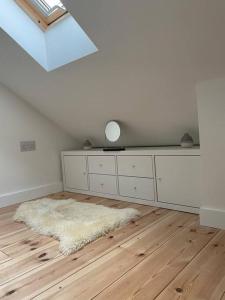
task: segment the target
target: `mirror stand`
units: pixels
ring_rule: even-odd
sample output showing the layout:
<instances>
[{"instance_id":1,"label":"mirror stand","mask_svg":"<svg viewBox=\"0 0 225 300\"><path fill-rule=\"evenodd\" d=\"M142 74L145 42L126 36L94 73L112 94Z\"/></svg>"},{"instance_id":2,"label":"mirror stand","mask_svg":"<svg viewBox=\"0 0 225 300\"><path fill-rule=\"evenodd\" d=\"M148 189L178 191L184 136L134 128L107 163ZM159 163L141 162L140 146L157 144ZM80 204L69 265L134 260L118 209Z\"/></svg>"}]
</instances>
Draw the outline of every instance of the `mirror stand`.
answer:
<instances>
[{"instance_id":1,"label":"mirror stand","mask_svg":"<svg viewBox=\"0 0 225 300\"><path fill-rule=\"evenodd\" d=\"M113 147L105 147L104 146L103 151L122 151L126 150L126 148L121 146L117 146L119 147L115 146Z\"/></svg>"}]
</instances>

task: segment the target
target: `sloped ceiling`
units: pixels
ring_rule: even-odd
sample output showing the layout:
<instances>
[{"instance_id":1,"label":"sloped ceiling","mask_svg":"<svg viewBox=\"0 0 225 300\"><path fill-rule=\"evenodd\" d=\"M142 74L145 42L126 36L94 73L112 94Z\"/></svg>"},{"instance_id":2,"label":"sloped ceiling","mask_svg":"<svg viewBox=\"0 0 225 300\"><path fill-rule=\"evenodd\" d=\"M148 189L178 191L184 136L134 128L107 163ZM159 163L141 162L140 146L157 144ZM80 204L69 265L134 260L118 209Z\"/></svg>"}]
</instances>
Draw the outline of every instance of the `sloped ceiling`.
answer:
<instances>
[{"instance_id":1,"label":"sloped ceiling","mask_svg":"<svg viewBox=\"0 0 225 300\"><path fill-rule=\"evenodd\" d=\"M104 127L107 120L113 119L121 121L123 128L123 136L120 143L127 145L145 145L178 144L181 136L185 131L189 131L198 143L198 127L195 85L197 81L225 76L225 0L87 0L64 0L65 4L72 14L98 47L99 52L49 73L45 71L3 32L0 32L0 81L31 104L49 118L57 123L76 138L81 141L87 137L92 138L96 145L105 145Z\"/></svg>"}]
</instances>

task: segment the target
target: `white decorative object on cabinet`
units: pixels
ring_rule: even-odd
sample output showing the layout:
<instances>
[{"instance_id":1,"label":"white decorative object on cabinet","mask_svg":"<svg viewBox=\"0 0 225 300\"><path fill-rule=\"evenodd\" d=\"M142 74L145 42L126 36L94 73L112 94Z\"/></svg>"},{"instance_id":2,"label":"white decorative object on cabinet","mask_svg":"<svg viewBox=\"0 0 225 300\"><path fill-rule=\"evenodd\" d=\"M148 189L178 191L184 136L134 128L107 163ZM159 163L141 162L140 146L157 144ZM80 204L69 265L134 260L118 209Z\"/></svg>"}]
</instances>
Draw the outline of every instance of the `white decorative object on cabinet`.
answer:
<instances>
[{"instance_id":1,"label":"white decorative object on cabinet","mask_svg":"<svg viewBox=\"0 0 225 300\"><path fill-rule=\"evenodd\" d=\"M200 148L184 149L180 147L164 147L158 148L154 148L132 148L125 151L117 152L105 152L101 150L80 151L70 151L62 152L62 158L64 187L64 191L77 192L92 195L105 197L119 200L144 204L197 213L199 209L201 196L200 181Z\"/></svg>"}]
</instances>

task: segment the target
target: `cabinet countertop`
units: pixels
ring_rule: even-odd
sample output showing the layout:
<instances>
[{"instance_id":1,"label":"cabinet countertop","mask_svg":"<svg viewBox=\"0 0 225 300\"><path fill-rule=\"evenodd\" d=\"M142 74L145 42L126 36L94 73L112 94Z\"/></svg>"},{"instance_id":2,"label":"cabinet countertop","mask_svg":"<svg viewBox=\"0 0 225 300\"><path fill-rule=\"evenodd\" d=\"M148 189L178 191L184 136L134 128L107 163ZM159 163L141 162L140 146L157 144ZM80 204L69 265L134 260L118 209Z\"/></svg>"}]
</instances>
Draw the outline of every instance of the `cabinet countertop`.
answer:
<instances>
[{"instance_id":1,"label":"cabinet countertop","mask_svg":"<svg viewBox=\"0 0 225 300\"><path fill-rule=\"evenodd\" d=\"M114 155L120 156L133 155L185 155L200 155L200 147L196 146L192 148L183 148L179 146L171 146L169 147L127 147L125 151L105 151L104 152L102 148L96 148L89 150L76 150L64 151L63 150L62 155L90 155L88 156L101 155L107 156Z\"/></svg>"}]
</instances>

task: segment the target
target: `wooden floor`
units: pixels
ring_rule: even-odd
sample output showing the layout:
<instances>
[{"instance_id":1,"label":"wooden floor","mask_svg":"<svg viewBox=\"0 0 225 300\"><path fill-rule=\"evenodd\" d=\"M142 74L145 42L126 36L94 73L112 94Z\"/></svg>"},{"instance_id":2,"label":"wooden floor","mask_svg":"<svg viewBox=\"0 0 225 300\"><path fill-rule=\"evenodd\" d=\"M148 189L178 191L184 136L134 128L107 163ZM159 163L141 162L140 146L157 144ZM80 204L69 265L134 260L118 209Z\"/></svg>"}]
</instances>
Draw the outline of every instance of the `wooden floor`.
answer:
<instances>
[{"instance_id":1,"label":"wooden floor","mask_svg":"<svg viewBox=\"0 0 225 300\"><path fill-rule=\"evenodd\" d=\"M64 299L105 299L109 300L140 299L174 300L178 299L193 300L199 299L225 300L225 232L209 228L199 226L198 216L191 214L179 212L95 197L65 193L53 195L55 199L72 197L82 201L94 203L117 208L132 207L139 209L142 214L140 219L97 240L76 253L65 257L58 251L58 241L35 233L22 224L13 222L12 218L17 205L0 209L0 299Z\"/></svg>"}]
</instances>

